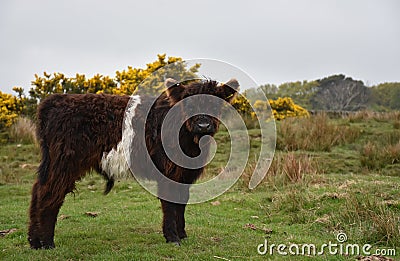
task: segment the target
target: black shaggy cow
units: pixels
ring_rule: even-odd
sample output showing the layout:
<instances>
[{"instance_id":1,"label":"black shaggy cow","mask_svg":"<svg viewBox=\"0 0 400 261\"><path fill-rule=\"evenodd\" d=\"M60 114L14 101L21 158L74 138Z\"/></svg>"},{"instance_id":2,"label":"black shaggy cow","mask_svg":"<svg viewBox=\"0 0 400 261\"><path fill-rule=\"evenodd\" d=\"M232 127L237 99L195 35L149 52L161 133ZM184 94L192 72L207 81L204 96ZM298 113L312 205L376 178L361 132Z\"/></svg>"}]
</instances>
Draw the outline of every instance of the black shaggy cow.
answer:
<instances>
[{"instance_id":1,"label":"black shaggy cow","mask_svg":"<svg viewBox=\"0 0 400 261\"><path fill-rule=\"evenodd\" d=\"M188 97L203 94L209 95L231 102L239 86L238 82L233 79L223 85L211 80L193 81L184 85L170 80L167 84L169 88L157 98L146 96L117 96L101 94L53 94L39 104L37 134L40 142L42 159L38 171L38 177L33 186L30 210L30 222L28 236L31 248L38 249L54 248L54 231L57 215L66 195L74 190L76 181L80 179L90 170L94 170L103 175L107 181L105 193L110 191L117 177L131 175L131 171L137 175L158 181L158 194L161 202L163 214L163 233L166 241L179 244L180 240L186 237L184 213L189 196L188 189L178 191L171 185L158 178L156 172L161 172L162 176L179 183L193 184L203 171L203 167L195 168L182 167L170 160L166 154L161 139L161 131L164 119L171 108L179 103L182 118L191 109L190 104L183 105L179 102ZM219 121L213 116L198 114L186 120L179 130L179 146L188 157L196 157L205 150L207 152L207 146L199 148L199 140L206 135L214 135L218 129ZM207 99L202 99L203 106L207 106ZM128 148L128 157L123 153ZM175 200L165 200L172 197Z\"/></svg>"}]
</instances>

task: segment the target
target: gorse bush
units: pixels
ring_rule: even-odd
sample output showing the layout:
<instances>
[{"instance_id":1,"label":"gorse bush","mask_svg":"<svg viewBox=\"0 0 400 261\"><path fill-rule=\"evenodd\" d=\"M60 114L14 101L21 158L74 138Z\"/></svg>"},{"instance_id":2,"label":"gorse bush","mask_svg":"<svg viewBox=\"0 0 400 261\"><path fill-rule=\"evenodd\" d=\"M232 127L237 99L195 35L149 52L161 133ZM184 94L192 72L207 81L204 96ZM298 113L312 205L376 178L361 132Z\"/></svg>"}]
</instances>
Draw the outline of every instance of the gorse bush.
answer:
<instances>
[{"instance_id":1,"label":"gorse bush","mask_svg":"<svg viewBox=\"0 0 400 261\"><path fill-rule=\"evenodd\" d=\"M20 87L12 88L19 95L15 96L0 92L0 129L6 127L10 127L17 117L22 114L31 118L35 118L36 108L39 102L48 96L55 93L72 93L76 94L93 93L102 93L120 95L130 95L137 91L139 83L148 94L155 94L159 93L165 89L164 82L165 78L173 78L185 80L194 77L201 64L196 64L188 68L182 58L178 57L168 57L164 54L160 54L155 61L146 65L146 68L133 68L129 66L127 70L117 71L115 77L104 76L99 74L94 75L91 79L82 74L76 74L75 77L68 77L61 73L51 73L44 72L42 76L35 74L35 78L32 82L32 86L29 91L29 98L24 98L24 90ZM149 80L147 78L156 71L159 72Z\"/></svg>"},{"instance_id":2,"label":"gorse bush","mask_svg":"<svg viewBox=\"0 0 400 261\"><path fill-rule=\"evenodd\" d=\"M308 111L300 106L294 103L292 99L288 97L283 97L285 98L279 98L275 100L269 100L270 105L273 112L273 115L276 120L282 120L286 118L295 117L308 117L309 115Z\"/></svg>"},{"instance_id":3,"label":"gorse bush","mask_svg":"<svg viewBox=\"0 0 400 261\"><path fill-rule=\"evenodd\" d=\"M0 129L2 129L6 127L10 127L16 120L22 111L24 106L24 98L21 97L17 97L10 94L2 93L0 90Z\"/></svg>"},{"instance_id":4,"label":"gorse bush","mask_svg":"<svg viewBox=\"0 0 400 261\"><path fill-rule=\"evenodd\" d=\"M279 123L277 127L277 148L281 150L293 151L297 150L320 151L330 151L332 147L337 145L354 142L360 135L360 132L358 128L335 124L329 121L329 118L324 114L320 114L312 117L297 119L287 119Z\"/></svg>"},{"instance_id":5,"label":"gorse bush","mask_svg":"<svg viewBox=\"0 0 400 261\"><path fill-rule=\"evenodd\" d=\"M308 117L309 115L308 111L300 106L294 103L294 101L290 97L286 97L282 98L280 97L275 100L270 99L269 104L265 101L259 100L255 101L254 106L255 110L260 113L260 112L264 112L268 111L269 107L271 108L274 119L278 120L282 120L287 118L296 117Z\"/></svg>"},{"instance_id":6,"label":"gorse bush","mask_svg":"<svg viewBox=\"0 0 400 261\"><path fill-rule=\"evenodd\" d=\"M165 78L187 79L191 77L194 77L200 66L199 63L187 69L186 65L180 57L168 57L164 54L159 54L156 61L146 65L146 68L133 68L129 65L127 70L117 71L115 78L98 74L94 75L92 78L88 78L84 75L77 73L75 77L67 77L61 73L48 74L44 72L43 77L35 75L35 79L32 83L33 87L29 91L30 96L34 99L41 100L51 94L56 93L76 93L80 94L87 93L103 93L121 95L130 95L134 93L140 84L143 88L152 89L149 93L158 93L165 89L164 82ZM151 77L151 82L146 81L148 77L158 70L164 70ZM164 79L158 79L161 75ZM171 65L166 68L165 70L166 65Z\"/></svg>"},{"instance_id":7,"label":"gorse bush","mask_svg":"<svg viewBox=\"0 0 400 261\"><path fill-rule=\"evenodd\" d=\"M115 77L111 77L97 74L91 78L87 78L84 74L77 74L72 77L68 77L64 74L59 72L53 73L44 72L42 76L35 74L35 78L32 82L32 86L29 91L29 98L22 98L24 90L19 87L14 89L18 96L0 93L0 128L11 126L18 116L22 114L31 118L34 118L37 106L39 102L48 96L55 93L64 93L83 94L87 93L123 95L130 95L134 93L156 95L161 93L165 88L164 82L165 78L170 78L179 79L183 81L198 78L196 74L202 64L194 64L189 69L181 57L167 57L166 54L159 54L156 61L146 64L146 68L134 68L130 66L125 70L117 71ZM239 113L245 116L247 126L254 127L256 123L253 118L254 113L248 100L242 95L238 95L233 104ZM138 90L139 84L141 88Z\"/></svg>"},{"instance_id":8,"label":"gorse bush","mask_svg":"<svg viewBox=\"0 0 400 261\"><path fill-rule=\"evenodd\" d=\"M249 129L259 127L257 124L258 124L257 120L255 118L255 113L251 105L248 100L243 94L238 94L234 99L232 103L232 105L236 110L238 112L242 115L242 119L244 120L245 124Z\"/></svg>"}]
</instances>

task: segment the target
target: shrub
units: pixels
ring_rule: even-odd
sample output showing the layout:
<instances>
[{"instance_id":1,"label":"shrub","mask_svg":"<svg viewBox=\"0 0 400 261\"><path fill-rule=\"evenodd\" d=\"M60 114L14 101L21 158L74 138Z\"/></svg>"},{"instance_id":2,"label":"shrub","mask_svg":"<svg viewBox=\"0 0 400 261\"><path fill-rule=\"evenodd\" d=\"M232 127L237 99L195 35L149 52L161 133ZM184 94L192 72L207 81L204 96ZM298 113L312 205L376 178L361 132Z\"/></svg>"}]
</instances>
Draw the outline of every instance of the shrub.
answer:
<instances>
[{"instance_id":1,"label":"shrub","mask_svg":"<svg viewBox=\"0 0 400 261\"><path fill-rule=\"evenodd\" d=\"M232 103L232 106L242 115L248 116L252 116L253 114L253 110L248 100L244 95L240 94L236 96Z\"/></svg>"},{"instance_id":2,"label":"shrub","mask_svg":"<svg viewBox=\"0 0 400 261\"><path fill-rule=\"evenodd\" d=\"M281 120L292 117L308 117L309 115L308 111L300 106L294 103L294 101L289 97L285 97L283 98L279 97L278 99L274 100L269 100L270 105L273 113L274 118L277 120Z\"/></svg>"},{"instance_id":3,"label":"shrub","mask_svg":"<svg viewBox=\"0 0 400 261\"><path fill-rule=\"evenodd\" d=\"M275 100L270 99L269 102L260 100L255 101L253 106L256 112L261 114L264 113L268 113L270 108L272 112L274 119L278 120L282 120L287 118L296 117L308 117L309 115L308 111L300 106L294 103L294 101L290 97L286 97L282 98L280 97Z\"/></svg>"},{"instance_id":4,"label":"shrub","mask_svg":"<svg viewBox=\"0 0 400 261\"><path fill-rule=\"evenodd\" d=\"M2 129L6 127L10 127L15 121L17 119L23 108L23 98L14 96L10 94L2 93L0 90L0 129Z\"/></svg>"}]
</instances>

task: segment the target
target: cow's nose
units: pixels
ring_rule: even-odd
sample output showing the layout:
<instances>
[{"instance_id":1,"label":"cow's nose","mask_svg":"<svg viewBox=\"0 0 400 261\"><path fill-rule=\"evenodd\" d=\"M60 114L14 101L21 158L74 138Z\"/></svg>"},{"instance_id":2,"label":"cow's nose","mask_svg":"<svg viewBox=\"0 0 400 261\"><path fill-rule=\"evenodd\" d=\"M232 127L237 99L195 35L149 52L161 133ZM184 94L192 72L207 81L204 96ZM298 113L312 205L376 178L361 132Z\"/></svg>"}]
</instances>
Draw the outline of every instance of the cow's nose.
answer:
<instances>
[{"instance_id":1,"label":"cow's nose","mask_svg":"<svg viewBox=\"0 0 400 261\"><path fill-rule=\"evenodd\" d=\"M210 129L210 124L208 123L200 123L198 124L199 128L203 131L206 131Z\"/></svg>"}]
</instances>

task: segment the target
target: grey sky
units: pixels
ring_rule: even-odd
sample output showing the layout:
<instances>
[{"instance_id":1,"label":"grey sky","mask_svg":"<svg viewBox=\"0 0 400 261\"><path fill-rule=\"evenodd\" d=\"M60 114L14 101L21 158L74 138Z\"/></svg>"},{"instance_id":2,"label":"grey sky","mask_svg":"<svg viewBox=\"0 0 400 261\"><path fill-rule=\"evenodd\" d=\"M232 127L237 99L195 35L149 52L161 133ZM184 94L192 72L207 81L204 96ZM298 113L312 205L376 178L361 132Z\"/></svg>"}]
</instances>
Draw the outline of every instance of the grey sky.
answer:
<instances>
[{"instance_id":1,"label":"grey sky","mask_svg":"<svg viewBox=\"0 0 400 261\"><path fill-rule=\"evenodd\" d=\"M0 91L11 93L12 86L21 86L28 90L35 73L60 72L72 77L77 73L83 73L90 77L96 73L113 76L117 70L124 70L127 66L142 67L155 60L158 53L165 53L169 56L179 56L185 59L200 58L210 58L224 61L239 67L249 74L259 84L315 79L338 73L342 73L370 84L388 81L400 81L400 2L395 0L351 0L332 1L310 0L286 1L229 1L225 0L187 1L132 1L70 0L66 1L46 0L1 0L0 5Z\"/></svg>"}]
</instances>

